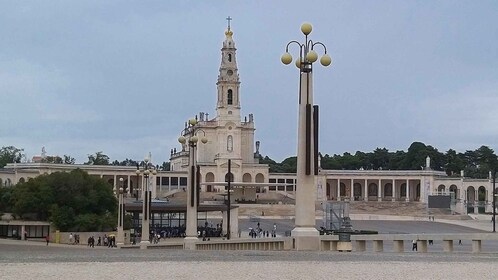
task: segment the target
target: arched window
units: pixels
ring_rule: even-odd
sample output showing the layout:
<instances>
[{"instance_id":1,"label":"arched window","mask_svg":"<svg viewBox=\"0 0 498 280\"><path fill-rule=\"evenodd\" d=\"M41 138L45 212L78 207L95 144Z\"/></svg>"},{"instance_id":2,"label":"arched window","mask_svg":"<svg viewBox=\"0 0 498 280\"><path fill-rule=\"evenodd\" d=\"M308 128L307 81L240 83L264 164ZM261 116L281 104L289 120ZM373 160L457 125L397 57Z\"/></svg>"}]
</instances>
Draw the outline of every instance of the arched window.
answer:
<instances>
[{"instance_id":1,"label":"arched window","mask_svg":"<svg viewBox=\"0 0 498 280\"><path fill-rule=\"evenodd\" d=\"M233 150L233 136L231 135L230 134L227 138L227 150L228 152L232 152Z\"/></svg>"},{"instance_id":2,"label":"arched window","mask_svg":"<svg viewBox=\"0 0 498 280\"><path fill-rule=\"evenodd\" d=\"M231 89L229 89L228 92L227 99L228 105L232 105L233 103L233 94Z\"/></svg>"},{"instance_id":3,"label":"arched window","mask_svg":"<svg viewBox=\"0 0 498 280\"><path fill-rule=\"evenodd\" d=\"M228 54L228 61L231 62L232 60L232 55L230 54Z\"/></svg>"}]
</instances>

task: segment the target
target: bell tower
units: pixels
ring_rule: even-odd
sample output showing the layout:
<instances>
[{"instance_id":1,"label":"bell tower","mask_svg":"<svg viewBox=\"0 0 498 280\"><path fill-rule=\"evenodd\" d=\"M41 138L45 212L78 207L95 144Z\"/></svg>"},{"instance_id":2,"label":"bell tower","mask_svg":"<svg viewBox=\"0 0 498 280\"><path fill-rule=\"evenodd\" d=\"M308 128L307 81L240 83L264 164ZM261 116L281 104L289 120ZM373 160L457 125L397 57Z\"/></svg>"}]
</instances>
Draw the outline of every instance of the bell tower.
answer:
<instances>
[{"instance_id":1,"label":"bell tower","mask_svg":"<svg viewBox=\"0 0 498 280\"><path fill-rule=\"evenodd\" d=\"M226 36L221 50L221 64L219 70L219 74L217 82L217 120L236 121L240 121L240 83L236 60L236 50L235 43L233 39L233 33L230 26L231 17L227 17L228 25L225 35Z\"/></svg>"}]
</instances>

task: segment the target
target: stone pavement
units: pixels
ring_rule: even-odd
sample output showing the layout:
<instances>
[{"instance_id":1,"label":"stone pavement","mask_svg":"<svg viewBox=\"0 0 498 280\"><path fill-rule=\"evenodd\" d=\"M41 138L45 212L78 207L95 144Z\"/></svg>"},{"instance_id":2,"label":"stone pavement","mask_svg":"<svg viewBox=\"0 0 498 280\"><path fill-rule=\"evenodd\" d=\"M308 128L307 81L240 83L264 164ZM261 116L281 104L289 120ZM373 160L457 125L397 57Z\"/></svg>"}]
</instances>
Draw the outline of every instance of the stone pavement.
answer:
<instances>
[{"instance_id":1,"label":"stone pavement","mask_svg":"<svg viewBox=\"0 0 498 280\"><path fill-rule=\"evenodd\" d=\"M47 279L69 279L73 280L86 279L217 279L313 279L419 279L497 279L495 266L498 261L498 254L472 254L466 253L452 254L434 253L422 254L406 253L402 254L392 253L353 252L349 253L329 252L302 252L288 251L282 252L260 251L211 251L155 250L94 250L81 246L60 245L56 246L42 246L33 242L14 241L7 244L0 239L0 280Z\"/></svg>"}]
</instances>

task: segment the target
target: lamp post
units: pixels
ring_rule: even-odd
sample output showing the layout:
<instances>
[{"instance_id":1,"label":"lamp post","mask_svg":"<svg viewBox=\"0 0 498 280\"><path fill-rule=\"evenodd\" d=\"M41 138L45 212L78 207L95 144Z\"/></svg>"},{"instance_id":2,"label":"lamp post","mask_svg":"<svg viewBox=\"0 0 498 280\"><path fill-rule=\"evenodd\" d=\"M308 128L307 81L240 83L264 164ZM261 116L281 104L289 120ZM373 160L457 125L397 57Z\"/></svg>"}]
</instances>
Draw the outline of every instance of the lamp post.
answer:
<instances>
[{"instance_id":1,"label":"lamp post","mask_svg":"<svg viewBox=\"0 0 498 280\"><path fill-rule=\"evenodd\" d=\"M203 130L196 126L198 122L197 119L190 119L185 125L178 140L182 144L182 148L184 151L187 144L189 152L189 162L187 184L187 198L186 221L186 236L184 240L184 248L186 249L195 250L195 244L198 240L197 218L197 209L199 204L200 188L200 169L196 161L196 149L200 138L196 135L200 132L204 133L200 140L204 145L208 141Z\"/></svg>"},{"instance_id":2,"label":"lamp post","mask_svg":"<svg viewBox=\"0 0 498 280\"><path fill-rule=\"evenodd\" d=\"M497 194L496 189L495 183L496 185L496 171L497 173L496 167L493 171L492 177L493 183L493 219L492 217L493 223L493 233L497 232L496 231L496 198Z\"/></svg>"},{"instance_id":3,"label":"lamp post","mask_svg":"<svg viewBox=\"0 0 498 280\"><path fill-rule=\"evenodd\" d=\"M123 181L124 180L122 177L119 179L120 183L120 184L118 196L118 204L119 202L118 210L118 216L117 237L117 245L119 246L124 244L124 232L123 228L124 216L125 211L124 208L123 194L124 196Z\"/></svg>"},{"instance_id":4,"label":"lamp post","mask_svg":"<svg viewBox=\"0 0 498 280\"><path fill-rule=\"evenodd\" d=\"M138 175L142 175L143 180L142 181L142 197L143 201L142 222L142 230L140 246L141 249L146 249L150 243L149 239L150 231L151 195L151 191L149 185L149 176L158 174L153 165L149 164L150 160L147 156L143 162L143 167L137 169L136 174Z\"/></svg>"},{"instance_id":5,"label":"lamp post","mask_svg":"<svg viewBox=\"0 0 498 280\"><path fill-rule=\"evenodd\" d=\"M231 170L231 159L228 159L228 171L227 190L227 236L226 234L227 240L230 240L231 236L231 226L230 222L231 218L231 212L230 214L231 208L231 195L230 197L231 189L231 183L233 180Z\"/></svg>"},{"instance_id":6,"label":"lamp post","mask_svg":"<svg viewBox=\"0 0 498 280\"><path fill-rule=\"evenodd\" d=\"M319 233L315 227L315 177L318 173L318 105L313 105L312 75L313 63L317 61L318 57L315 47L320 46L324 49L324 54L320 59L320 63L324 66L329 66L332 62L331 58L327 53L325 45L320 42L313 42L308 36L312 30L312 24L305 23L301 25L301 30L305 37L302 43L295 40L288 42L284 53L281 58L282 63L289 64L292 62L292 57L289 51L289 46L296 45L299 47L299 55L295 63L300 73L298 125L297 181L296 194L295 219L295 227L291 233L295 241L296 250L319 250Z\"/></svg>"}]
</instances>

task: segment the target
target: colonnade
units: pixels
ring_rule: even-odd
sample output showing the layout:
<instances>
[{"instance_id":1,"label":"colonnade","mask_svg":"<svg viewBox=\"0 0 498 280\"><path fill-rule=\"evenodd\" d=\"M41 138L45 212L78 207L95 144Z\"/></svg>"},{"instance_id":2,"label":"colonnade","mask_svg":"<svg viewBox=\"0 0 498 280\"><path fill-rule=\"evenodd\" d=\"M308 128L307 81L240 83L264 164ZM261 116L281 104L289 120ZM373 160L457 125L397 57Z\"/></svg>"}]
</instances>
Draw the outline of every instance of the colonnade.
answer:
<instances>
[{"instance_id":1,"label":"colonnade","mask_svg":"<svg viewBox=\"0 0 498 280\"><path fill-rule=\"evenodd\" d=\"M421 183L422 179L388 179L376 178L378 179L364 178L359 179L351 178L335 178L326 180L327 191L327 200L344 200L346 199L356 201L364 200L365 201L419 201L422 195Z\"/></svg>"}]
</instances>

